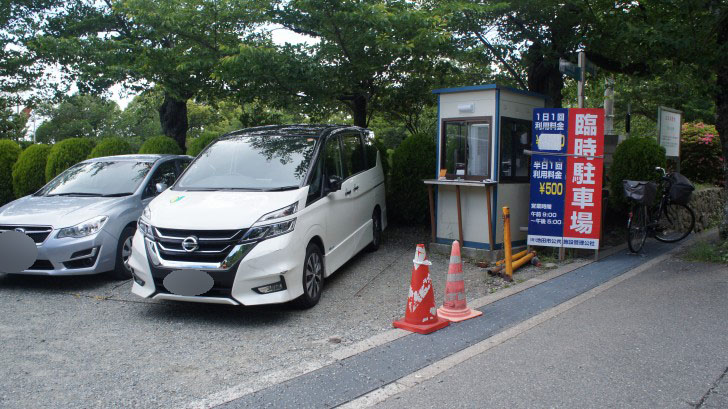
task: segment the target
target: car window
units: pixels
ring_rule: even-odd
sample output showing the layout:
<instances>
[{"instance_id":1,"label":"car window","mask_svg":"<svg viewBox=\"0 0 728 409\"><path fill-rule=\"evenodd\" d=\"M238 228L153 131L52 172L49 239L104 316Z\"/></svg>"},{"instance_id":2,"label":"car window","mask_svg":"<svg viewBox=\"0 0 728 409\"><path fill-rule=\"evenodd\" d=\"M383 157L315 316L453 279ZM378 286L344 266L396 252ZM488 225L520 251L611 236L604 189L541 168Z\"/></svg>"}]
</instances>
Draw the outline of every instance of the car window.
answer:
<instances>
[{"instance_id":1,"label":"car window","mask_svg":"<svg viewBox=\"0 0 728 409\"><path fill-rule=\"evenodd\" d=\"M367 169L364 158L361 140L359 134L346 134L341 136L342 145L343 147L342 157L343 173L344 171L343 177L346 178L363 171Z\"/></svg>"},{"instance_id":2,"label":"car window","mask_svg":"<svg viewBox=\"0 0 728 409\"><path fill-rule=\"evenodd\" d=\"M320 156L316 162L311 172L307 202L307 204L313 202L321 197L322 178L323 164L323 157Z\"/></svg>"},{"instance_id":3,"label":"car window","mask_svg":"<svg viewBox=\"0 0 728 409\"><path fill-rule=\"evenodd\" d=\"M178 159L179 173L180 174L188 167L191 162L191 160L185 159L180 159L179 161Z\"/></svg>"},{"instance_id":4,"label":"car window","mask_svg":"<svg viewBox=\"0 0 728 409\"><path fill-rule=\"evenodd\" d=\"M377 156L378 154L378 150L374 142L374 138L370 136L366 136L362 139L364 139L364 147L366 159L367 169L370 169L376 167Z\"/></svg>"},{"instance_id":5,"label":"car window","mask_svg":"<svg viewBox=\"0 0 728 409\"><path fill-rule=\"evenodd\" d=\"M325 170L325 176L327 180L332 178L333 176L337 176L343 179L342 165L341 160L341 152L337 137L333 137L326 141L324 162Z\"/></svg>"},{"instance_id":6,"label":"car window","mask_svg":"<svg viewBox=\"0 0 728 409\"><path fill-rule=\"evenodd\" d=\"M174 161L167 161L159 166L154 173L147 186L144 193L143 197L150 197L156 195L156 183L162 183L170 187L174 182L177 176L177 169Z\"/></svg>"}]
</instances>

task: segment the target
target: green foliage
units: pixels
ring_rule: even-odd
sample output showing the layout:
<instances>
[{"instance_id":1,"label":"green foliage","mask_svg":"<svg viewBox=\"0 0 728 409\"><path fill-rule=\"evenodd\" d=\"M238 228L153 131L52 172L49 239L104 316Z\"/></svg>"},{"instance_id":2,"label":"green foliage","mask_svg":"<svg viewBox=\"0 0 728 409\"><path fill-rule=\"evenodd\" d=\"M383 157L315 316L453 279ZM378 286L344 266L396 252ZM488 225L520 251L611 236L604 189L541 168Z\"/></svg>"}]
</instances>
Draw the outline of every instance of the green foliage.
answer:
<instances>
[{"instance_id":1,"label":"green foliage","mask_svg":"<svg viewBox=\"0 0 728 409\"><path fill-rule=\"evenodd\" d=\"M680 158L681 162L680 167L681 172L693 182L718 185L722 184L723 178L722 166L723 164L723 159L720 142L718 136L715 126L698 123L686 123L682 126L680 150Z\"/></svg>"},{"instance_id":2,"label":"green foliage","mask_svg":"<svg viewBox=\"0 0 728 409\"><path fill-rule=\"evenodd\" d=\"M624 197L622 180L647 180L658 181L660 176L658 172L655 171L655 167L666 167L665 149L658 144L655 139L635 136L628 138L618 145L613 156L613 162L609 170L609 177L610 199L611 203L614 207L619 208L626 206L627 202Z\"/></svg>"},{"instance_id":3,"label":"green foliage","mask_svg":"<svg viewBox=\"0 0 728 409\"><path fill-rule=\"evenodd\" d=\"M85 138L69 138L56 143L52 148L48 156L45 171L46 183L68 168L86 159L89 155L94 147L93 140Z\"/></svg>"},{"instance_id":4,"label":"green foliage","mask_svg":"<svg viewBox=\"0 0 728 409\"><path fill-rule=\"evenodd\" d=\"M705 241L700 241L688 248L682 255L683 258L689 261L715 263L721 263L728 264L728 241L724 241L716 243Z\"/></svg>"},{"instance_id":5,"label":"green foliage","mask_svg":"<svg viewBox=\"0 0 728 409\"><path fill-rule=\"evenodd\" d=\"M123 139L116 137L109 137L101 140L93 149L87 158L95 158L107 156L130 154L134 152L130 144Z\"/></svg>"},{"instance_id":6,"label":"green foliage","mask_svg":"<svg viewBox=\"0 0 728 409\"><path fill-rule=\"evenodd\" d=\"M176 141L166 136L156 136L146 140L138 152L141 154L182 154L182 151Z\"/></svg>"},{"instance_id":7,"label":"green foliage","mask_svg":"<svg viewBox=\"0 0 728 409\"><path fill-rule=\"evenodd\" d=\"M31 194L35 192L45 185L45 171L47 160L51 150L51 146L44 144L34 144L25 149L20 155L12 170L12 180L14 195L19 198Z\"/></svg>"},{"instance_id":8,"label":"green foliage","mask_svg":"<svg viewBox=\"0 0 728 409\"><path fill-rule=\"evenodd\" d=\"M77 94L67 98L57 105L45 104L39 108L40 114L50 119L42 124L36 129L36 138L37 142L50 143L57 142L70 138L100 138L112 134L113 123L118 117L121 111L116 103L96 96Z\"/></svg>"},{"instance_id":9,"label":"green foliage","mask_svg":"<svg viewBox=\"0 0 728 409\"><path fill-rule=\"evenodd\" d=\"M205 132L200 136L196 138L189 140L187 146L187 155L196 156L208 145L218 137L221 135L213 132Z\"/></svg>"},{"instance_id":10,"label":"green foliage","mask_svg":"<svg viewBox=\"0 0 728 409\"><path fill-rule=\"evenodd\" d=\"M12 187L12 169L21 153L21 149L16 142L8 140L0 140L0 206L15 199Z\"/></svg>"},{"instance_id":11,"label":"green foliage","mask_svg":"<svg viewBox=\"0 0 728 409\"><path fill-rule=\"evenodd\" d=\"M148 138L153 136L162 134L158 110L162 103L164 96L160 90L155 88L144 92L134 97L116 119L114 122L112 134L120 137L128 141L131 145L134 151L138 151L144 141Z\"/></svg>"},{"instance_id":12,"label":"green foliage","mask_svg":"<svg viewBox=\"0 0 728 409\"><path fill-rule=\"evenodd\" d=\"M22 140L26 132L26 127L30 113L30 110L24 110L18 113L11 108L11 101L0 96L0 139L8 139L16 141Z\"/></svg>"},{"instance_id":13,"label":"green foliage","mask_svg":"<svg viewBox=\"0 0 728 409\"><path fill-rule=\"evenodd\" d=\"M393 153L391 176L389 190L388 213L394 221L410 224L423 224L427 222L429 212L427 190L421 179L432 178L435 172L436 147L434 135L421 133L412 135L406 138Z\"/></svg>"}]
</instances>

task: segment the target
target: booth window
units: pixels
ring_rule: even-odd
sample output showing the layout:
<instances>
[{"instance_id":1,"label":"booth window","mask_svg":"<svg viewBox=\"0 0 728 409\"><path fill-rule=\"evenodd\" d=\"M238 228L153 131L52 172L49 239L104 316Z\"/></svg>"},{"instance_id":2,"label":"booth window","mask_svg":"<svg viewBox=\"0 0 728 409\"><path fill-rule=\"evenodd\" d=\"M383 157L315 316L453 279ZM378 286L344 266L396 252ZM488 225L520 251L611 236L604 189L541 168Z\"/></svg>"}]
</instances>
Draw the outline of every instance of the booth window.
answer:
<instances>
[{"instance_id":1,"label":"booth window","mask_svg":"<svg viewBox=\"0 0 728 409\"><path fill-rule=\"evenodd\" d=\"M446 169L447 178L454 178L459 177L465 179L479 180L491 178L491 147L490 118L475 120L450 120L443 122L443 129L441 143L441 156L440 165L441 169Z\"/></svg>"},{"instance_id":2,"label":"booth window","mask_svg":"<svg viewBox=\"0 0 728 409\"><path fill-rule=\"evenodd\" d=\"M524 153L524 150L529 149L531 144L531 133L532 121L501 117L500 154L499 182L529 182L529 177L530 157Z\"/></svg>"}]
</instances>

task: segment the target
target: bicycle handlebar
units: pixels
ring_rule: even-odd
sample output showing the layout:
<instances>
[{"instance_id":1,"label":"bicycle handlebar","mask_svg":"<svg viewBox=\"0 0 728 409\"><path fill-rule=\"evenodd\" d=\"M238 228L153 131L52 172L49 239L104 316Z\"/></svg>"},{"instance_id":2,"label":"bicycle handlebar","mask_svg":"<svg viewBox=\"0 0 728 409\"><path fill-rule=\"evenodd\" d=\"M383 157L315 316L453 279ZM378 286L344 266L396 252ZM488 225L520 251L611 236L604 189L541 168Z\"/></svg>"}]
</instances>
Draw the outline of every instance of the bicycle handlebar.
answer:
<instances>
[{"instance_id":1,"label":"bicycle handlebar","mask_svg":"<svg viewBox=\"0 0 728 409\"><path fill-rule=\"evenodd\" d=\"M656 167L655 170L661 172L662 176L665 177L667 176L667 173L665 169L661 167Z\"/></svg>"}]
</instances>

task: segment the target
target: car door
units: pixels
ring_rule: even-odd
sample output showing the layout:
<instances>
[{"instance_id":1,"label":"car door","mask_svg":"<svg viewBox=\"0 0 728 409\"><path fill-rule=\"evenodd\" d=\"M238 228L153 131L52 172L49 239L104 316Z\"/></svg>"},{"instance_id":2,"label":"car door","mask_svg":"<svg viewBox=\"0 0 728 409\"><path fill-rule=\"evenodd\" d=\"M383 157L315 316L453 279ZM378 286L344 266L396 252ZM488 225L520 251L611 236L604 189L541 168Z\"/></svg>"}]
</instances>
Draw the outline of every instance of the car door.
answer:
<instances>
[{"instance_id":1,"label":"car door","mask_svg":"<svg viewBox=\"0 0 728 409\"><path fill-rule=\"evenodd\" d=\"M340 136L342 151L342 166L345 178L342 189L349 198L348 213L352 219L353 223L352 229L349 233L354 247L352 256L367 245L371 240L372 234L369 228L373 207L367 202L372 186L366 183L368 168L360 131L343 132Z\"/></svg>"},{"instance_id":2,"label":"car door","mask_svg":"<svg viewBox=\"0 0 728 409\"><path fill-rule=\"evenodd\" d=\"M353 189L353 182L347 179L343 166L341 145L338 136L334 135L328 138L323 150L324 166L324 191L329 193L323 198L321 210L326 212L326 235L325 242L326 248L326 261L329 272L335 271L353 255L355 250L355 244L351 237L356 228L358 221L353 212L356 202L352 197ZM341 188L335 191L330 191L334 181L341 183Z\"/></svg>"}]
</instances>

